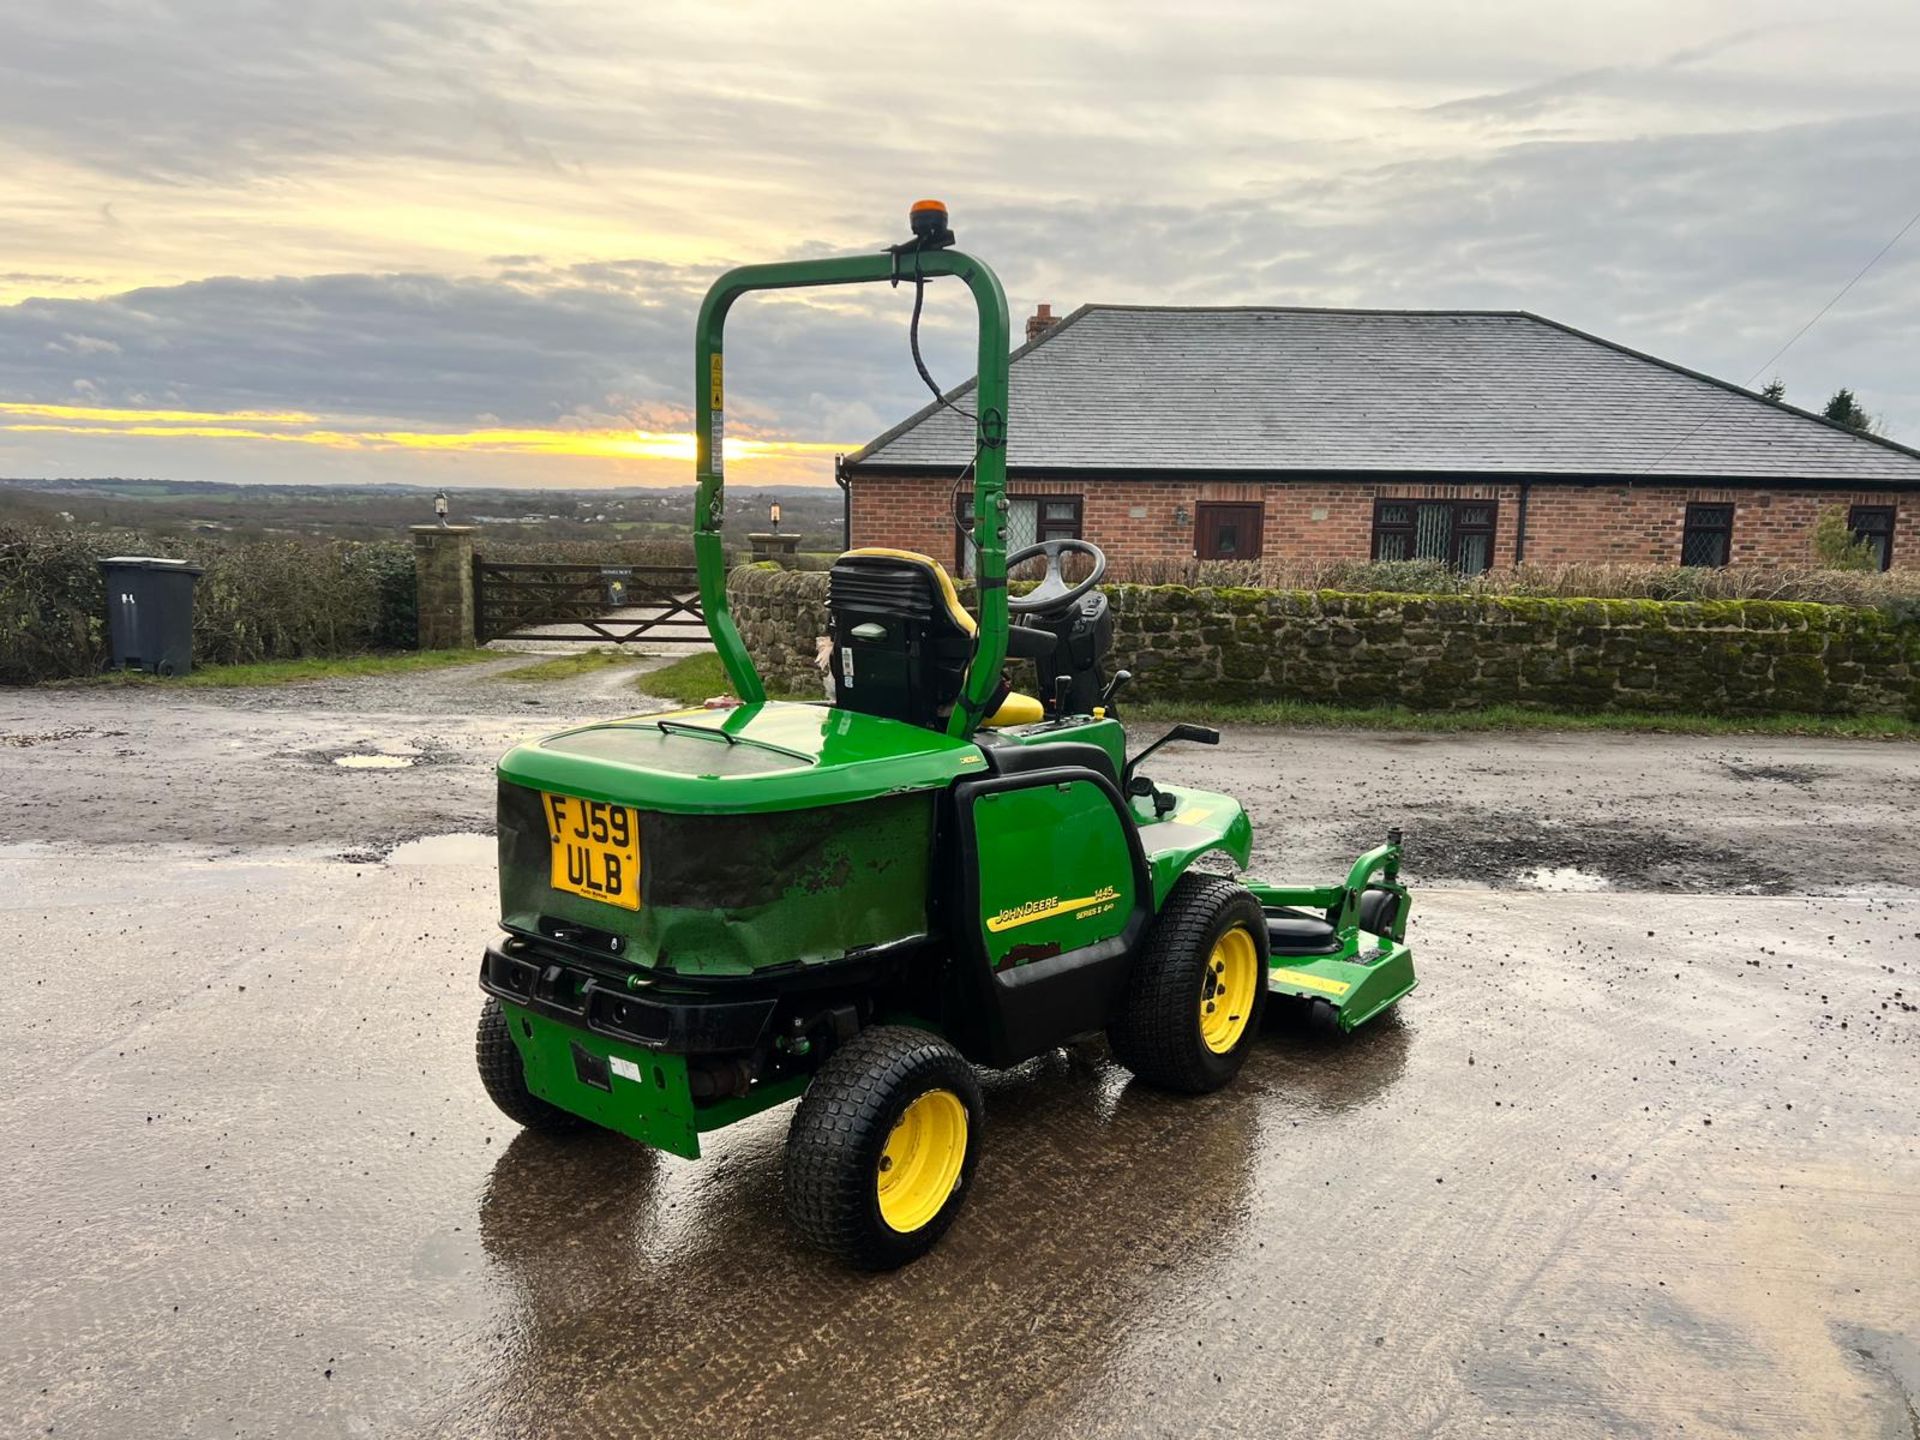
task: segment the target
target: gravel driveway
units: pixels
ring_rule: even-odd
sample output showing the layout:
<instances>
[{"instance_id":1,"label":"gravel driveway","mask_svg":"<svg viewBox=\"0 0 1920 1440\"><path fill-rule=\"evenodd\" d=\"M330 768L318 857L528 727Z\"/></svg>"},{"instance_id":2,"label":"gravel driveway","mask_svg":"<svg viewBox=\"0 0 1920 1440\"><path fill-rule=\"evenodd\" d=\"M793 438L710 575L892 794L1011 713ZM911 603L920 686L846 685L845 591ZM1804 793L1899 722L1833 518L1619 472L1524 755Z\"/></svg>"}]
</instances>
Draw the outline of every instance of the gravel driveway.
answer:
<instances>
[{"instance_id":1,"label":"gravel driveway","mask_svg":"<svg viewBox=\"0 0 1920 1440\"><path fill-rule=\"evenodd\" d=\"M1255 869L1320 879L1398 822L1407 829L1421 987L1392 1018L1337 1044L1274 1031L1233 1088L1193 1101L1143 1091L1092 1045L988 1077L986 1145L972 1203L935 1254L894 1277L854 1276L792 1245L780 1214L781 1108L714 1135L709 1158L689 1164L605 1136L564 1144L517 1132L489 1107L471 1070L477 954L494 926L491 762L518 737L646 705L622 672L527 691L509 659L468 669L265 690L0 691L0 900L9 944L0 1094L0 1410L21 1434L595 1436L1874 1436L1913 1440L1920 1371L1920 897L1905 843L1920 795L1920 747L1884 743L1547 735L1425 737L1234 729L1216 750L1185 746L1153 771L1243 795L1260 835Z\"/></svg>"}]
</instances>

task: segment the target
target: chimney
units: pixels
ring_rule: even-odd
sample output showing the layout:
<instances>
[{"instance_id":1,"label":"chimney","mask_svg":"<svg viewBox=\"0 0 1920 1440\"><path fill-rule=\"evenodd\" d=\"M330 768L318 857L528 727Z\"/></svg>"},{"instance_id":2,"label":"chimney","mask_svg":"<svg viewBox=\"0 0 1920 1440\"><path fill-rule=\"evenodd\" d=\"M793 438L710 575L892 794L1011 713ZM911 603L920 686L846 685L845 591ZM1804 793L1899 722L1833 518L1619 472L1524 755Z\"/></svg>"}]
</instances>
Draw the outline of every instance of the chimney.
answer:
<instances>
[{"instance_id":1,"label":"chimney","mask_svg":"<svg viewBox=\"0 0 1920 1440\"><path fill-rule=\"evenodd\" d=\"M1026 341L1031 344L1059 322L1059 318L1052 314L1050 304L1044 302L1039 304L1036 312L1026 321Z\"/></svg>"}]
</instances>

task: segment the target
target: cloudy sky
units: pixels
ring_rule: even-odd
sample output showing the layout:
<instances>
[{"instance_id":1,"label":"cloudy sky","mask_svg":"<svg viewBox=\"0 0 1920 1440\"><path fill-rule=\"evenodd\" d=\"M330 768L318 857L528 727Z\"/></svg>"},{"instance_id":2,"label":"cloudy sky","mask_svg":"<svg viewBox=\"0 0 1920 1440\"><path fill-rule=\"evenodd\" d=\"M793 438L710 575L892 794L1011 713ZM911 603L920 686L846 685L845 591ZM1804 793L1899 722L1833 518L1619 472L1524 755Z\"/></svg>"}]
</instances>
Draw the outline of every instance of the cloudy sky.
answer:
<instances>
[{"instance_id":1,"label":"cloudy sky","mask_svg":"<svg viewBox=\"0 0 1920 1440\"><path fill-rule=\"evenodd\" d=\"M1909 0L1824 5L1676 0L1410 0L901 4L669 3L665 0L8 0L0 9L0 475L147 475L186 479L499 484L685 483L692 326L699 293L728 263L872 248L901 234L906 203L926 193L948 200L963 245L997 266L1019 322L1038 300L1524 308L1743 382L1920 208L1920 6ZM905 351L906 293L749 300L729 324L730 472L736 481L829 481L831 453L861 444L923 399ZM1773 368L1803 405L1849 384L1896 438L1920 442L1920 228ZM949 383L971 371L971 306L951 285L929 308L928 359Z\"/></svg>"}]
</instances>

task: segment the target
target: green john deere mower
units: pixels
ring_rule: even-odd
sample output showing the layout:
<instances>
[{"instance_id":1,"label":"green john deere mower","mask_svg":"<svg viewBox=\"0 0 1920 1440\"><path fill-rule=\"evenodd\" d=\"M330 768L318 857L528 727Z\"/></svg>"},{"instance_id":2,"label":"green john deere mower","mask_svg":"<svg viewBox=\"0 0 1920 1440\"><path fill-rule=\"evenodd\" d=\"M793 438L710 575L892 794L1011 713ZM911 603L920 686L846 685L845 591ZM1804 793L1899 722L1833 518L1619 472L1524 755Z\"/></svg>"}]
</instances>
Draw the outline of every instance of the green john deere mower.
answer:
<instances>
[{"instance_id":1,"label":"green john deere mower","mask_svg":"<svg viewBox=\"0 0 1920 1440\"><path fill-rule=\"evenodd\" d=\"M886 1269L925 1253L962 1207L980 1154L984 1115L974 1065L1005 1067L1103 1030L1118 1061L1148 1085L1198 1094L1227 1084L1245 1061L1271 999L1339 1032L1376 1017L1414 987L1397 832L1327 887L1267 886L1195 868L1211 852L1248 864L1250 821L1233 797L1154 782L1142 767L1168 741L1217 743L1218 732L1181 724L1130 758L1115 699L1127 673L1105 671L1112 632L1097 545L1060 539L1007 554L1008 313L1001 285L988 266L956 250L943 207L924 201L912 210L912 238L876 254L735 269L707 293L696 333L697 559L704 615L740 705L632 717L566 731L513 749L498 766L502 939L484 953L477 1060L488 1093L512 1120L548 1131L600 1126L685 1158L700 1155L701 1135L799 1096L786 1147L786 1196L798 1232L855 1265ZM728 611L722 545L723 328L733 303L754 290L877 282L914 285L914 360L922 286L957 277L975 297L979 320L970 547L980 596L976 621L939 562L912 552L859 548L839 558L829 576L833 701L770 702ZM1011 693L1009 661L1031 662L1039 699ZM1010 595L1008 566L1044 561L1038 585Z\"/></svg>"}]
</instances>

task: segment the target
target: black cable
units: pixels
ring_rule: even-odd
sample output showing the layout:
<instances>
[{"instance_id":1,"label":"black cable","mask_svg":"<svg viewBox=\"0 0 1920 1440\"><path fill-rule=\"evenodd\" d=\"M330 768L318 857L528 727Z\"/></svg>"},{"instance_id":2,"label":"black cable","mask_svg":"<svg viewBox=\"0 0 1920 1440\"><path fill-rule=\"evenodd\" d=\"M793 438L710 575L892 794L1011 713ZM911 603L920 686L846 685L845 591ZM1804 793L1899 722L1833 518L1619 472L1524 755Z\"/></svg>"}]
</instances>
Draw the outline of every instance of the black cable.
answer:
<instances>
[{"instance_id":1,"label":"black cable","mask_svg":"<svg viewBox=\"0 0 1920 1440\"><path fill-rule=\"evenodd\" d=\"M921 254L916 250L914 272L914 300L910 324L910 348L916 369L938 403L951 409L977 425L977 417L948 398L934 380L921 355L918 334L923 305L926 281L921 267Z\"/></svg>"},{"instance_id":2,"label":"black cable","mask_svg":"<svg viewBox=\"0 0 1920 1440\"><path fill-rule=\"evenodd\" d=\"M914 253L914 299L909 328L910 349L916 370L938 403L951 409L975 425L976 445L969 460L952 481L949 492L949 517L955 529L978 554L979 547L972 528L961 522L958 505L959 489L976 467L981 450L977 416L951 400L943 393L925 363L920 350L918 334L923 309L926 280L921 266L921 254L917 249Z\"/></svg>"},{"instance_id":3,"label":"black cable","mask_svg":"<svg viewBox=\"0 0 1920 1440\"><path fill-rule=\"evenodd\" d=\"M973 526L962 524L958 504L960 487L974 471L980 454L980 447L977 442L973 455L951 483L949 494L949 515L956 532L962 536L977 556L979 549ZM976 513L973 520L976 527L979 519Z\"/></svg>"}]
</instances>

